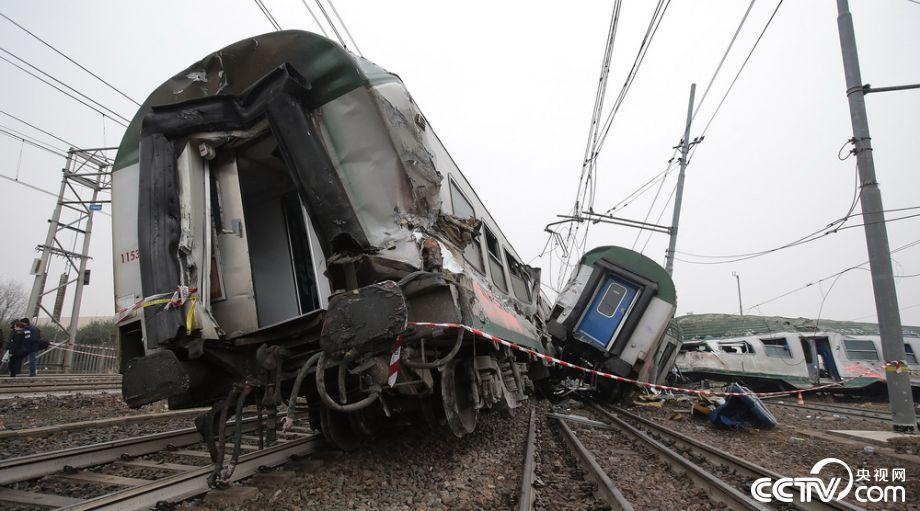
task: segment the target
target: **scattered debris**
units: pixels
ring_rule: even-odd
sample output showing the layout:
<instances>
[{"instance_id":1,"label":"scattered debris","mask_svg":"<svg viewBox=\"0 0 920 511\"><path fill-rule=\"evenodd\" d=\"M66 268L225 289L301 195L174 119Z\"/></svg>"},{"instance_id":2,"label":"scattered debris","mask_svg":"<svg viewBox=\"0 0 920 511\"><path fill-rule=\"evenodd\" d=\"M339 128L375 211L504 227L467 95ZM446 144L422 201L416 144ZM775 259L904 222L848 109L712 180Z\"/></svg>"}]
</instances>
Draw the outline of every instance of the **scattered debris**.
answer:
<instances>
[{"instance_id":1,"label":"scattered debris","mask_svg":"<svg viewBox=\"0 0 920 511\"><path fill-rule=\"evenodd\" d=\"M758 427L766 429L772 429L777 425L777 421L770 411L765 407L759 398L751 395L743 395L741 396L730 396L725 403L714 410L708 415L710 422L717 426L732 429L737 429L743 427ZM732 393L739 393L750 392L750 390L734 382L727 390Z\"/></svg>"}]
</instances>

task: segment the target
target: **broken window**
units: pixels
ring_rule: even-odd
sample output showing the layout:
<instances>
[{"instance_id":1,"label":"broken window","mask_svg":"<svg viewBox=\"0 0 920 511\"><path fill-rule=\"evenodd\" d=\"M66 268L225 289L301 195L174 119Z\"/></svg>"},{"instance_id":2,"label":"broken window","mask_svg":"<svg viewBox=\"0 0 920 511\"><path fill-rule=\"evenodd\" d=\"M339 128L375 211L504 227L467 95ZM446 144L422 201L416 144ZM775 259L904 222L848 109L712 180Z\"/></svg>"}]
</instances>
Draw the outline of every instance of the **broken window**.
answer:
<instances>
[{"instance_id":1,"label":"broken window","mask_svg":"<svg viewBox=\"0 0 920 511\"><path fill-rule=\"evenodd\" d=\"M682 343L679 352L711 352L713 351L711 347L704 343Z\"/></svg>"},{"instance_id":2,"label":"broken window","mask_svg":"<svg viewBox=\"0 0 920 511\"><path fill-rule=\"evenodd\" d=\"M780 338L760 339L764 346L764 352L767 356L785 358L792 358L792 354L787 340L783 337Z\"/></svg>"},{"instance_id":3,"label":"broken window","mask_svg":"<svg viewBox=\"0 0 920 511\"><path fill-rule=\"evenodd\" d=\"M918 361L917 357L911 345L905 342L905 358L907 363L913 365L917 365Z\"/></svg>"},{"instance_id":4,"label":"broken window","mask_svg":"<svg viewBox=\"0 0 920 511\"><path fill-rule=\"evenodd\" d=\"M516 297L520 300L527 302L531 302L531 287L529 277L522 264L517 261L511 254L506 252L506 258L508 265L511 279L512 289Z\"/></svg>"},{"instance_id":5,"label":"broken window","mask_svg":"<svg viewBox=\"0 0 920 511\"><path fill-rule=\"evenodd\" d=\"M504 292L508 291L504 270L502 263L500 246L497 239L483 223L483 230L485 234L487 248L489 259L489 265L493 283L497 287Z\"/></svg>"},{"instance_id":6,"label":"broken window","mask_svg":"<svg viewBox=\"0 0 920 511\"><path fill-rule=\"evenodd\" d=\"M727 353L744 354L753 354L754 352L753 348L750 344L745 341L733 341L729 342L719 343L720 350Z\"/></svg>"},{"instance_id":7,"label":"broken window","mask_svg":"<svg viewBox=\"0 0 920 511\"><path fill-rule=\"evenodd\" d=\"M451 178L450 183L450 191L453 215L459 218L476 218L475 211L472 205L459 189L455 182ZM464 249L464 259L480 272L484 271L482 252L480 242L478 238L474 237L468 245Z\"/></svg>"},{"instance_id":8,"label":"broken window","mask_svg":"<svg viewBox=\"0 0 920 511\"><path fill-rule=\"evenodd\" d=\"M878 353L874 342L870 340L858 340L846 339L844 341L847 357L851 360L879 361Z\"/></svg>"}]
</instances>

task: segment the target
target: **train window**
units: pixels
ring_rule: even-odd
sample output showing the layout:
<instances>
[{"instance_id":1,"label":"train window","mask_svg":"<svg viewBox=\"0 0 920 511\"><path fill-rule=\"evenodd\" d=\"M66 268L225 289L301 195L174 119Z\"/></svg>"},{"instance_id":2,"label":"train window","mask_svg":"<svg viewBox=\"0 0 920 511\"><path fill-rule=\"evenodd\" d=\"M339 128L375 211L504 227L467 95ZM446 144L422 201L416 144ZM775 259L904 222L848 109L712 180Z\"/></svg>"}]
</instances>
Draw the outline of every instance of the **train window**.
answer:
<instances>
[{"instance_id":1,"label":"train window","mask_svg":"<svg viewBox=\"0 0 920 511\"><path fill-rule=\"evenodd\" d=\"M770 339L760 339L764 346L764 352L767 356L785 358L792 358L792 354L787 341L785 338L774 338Z\"/></svg>"},{"instance_id":2,"label":"train window","mask_svg":"<svg viewBox=\"0 0 920 511\"><path fill-rule=\"evenodd\" d=\"M459 189L454 181L450 179L450 192L453 215L462 218L476 218L474 209L472 205ZM481 272L484 272L483 257L480 241L475 237L464 249L464 259Z\"/></svg>"},{"instance_id":3,"label":"train window","mask_svg":"<svg viewBox=\"0 0 920 511\"><path fill-rule=\"evenodd\" d=\"M753 354L754 352L753 348L747 341L731 341L729 342L720 342L719 346L722 352L740 354Z\"/></svg>"},{"instance_id":4,"label":"train window","mask_svg":"<svg viewBox=\"0 0 920 511\"><path fill-rule=\"evenodd\" d=\"M914 365L918 365L918 360L916 355L913 350L912 345L905 343L905 357L908 364Z\"/></svg>"},{"instance_id":5,"label":"train window","mask_svg":"<svg viewBox=\"0 0 920 511\"><path fill-rule=\"evenodd\" d=\"M694 343L686 342L681 344L679 352L711 352L713 351L711 347L704 343Z\"/></svg>"},{"instance_id":6,"label":"train window","mask_svg":"<svg viewBox=\"0 0 920 511\"><path fill-rule=\"evenodd\" d=\"M874 342L870 340L859 340L845 339L844 341L847 357L851 360L857 360L878 361L879 359L878 353Z\"/></svg>"},{"instance_id":7,"label":"train window","mask_svg":"<svg viewBox=\"0 0 920 511\"><path fill-rule=\"evenodd\" d=\"M508 264L511 280L512 288L515 296L520 300L527 302L531 301L530 279L522 264L517 261L511 254L506 251L506 259Z\"/></svg>"},{"instance_id":8,"label":"train window","mask_svg":"<svg viewBox=\"0 0 920 511\"><path fill-rule=\"evenodd\" d=\"M485 225L483 225L483 230L485 234L487 250L488 251L490 271L492 276L492 280L495 286L507 293L508 289L505 277L504 268L501 258L501 250L497 239Z\"/></svg>"}]
</instances>

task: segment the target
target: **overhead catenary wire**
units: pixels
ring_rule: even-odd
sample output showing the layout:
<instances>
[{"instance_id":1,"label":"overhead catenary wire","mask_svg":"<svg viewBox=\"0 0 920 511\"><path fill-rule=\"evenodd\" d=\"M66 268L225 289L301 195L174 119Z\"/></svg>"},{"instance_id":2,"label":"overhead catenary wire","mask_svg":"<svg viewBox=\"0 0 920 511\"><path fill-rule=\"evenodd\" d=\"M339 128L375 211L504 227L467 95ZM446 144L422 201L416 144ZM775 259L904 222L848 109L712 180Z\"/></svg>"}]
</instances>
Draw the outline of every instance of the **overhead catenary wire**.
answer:
<instances>
[{"instance_id":1,"label":"overhead catenary wire","mask_svg":"<svg viewBox=\"0 0 920 511\"><path fill-rule=\"evenodd\" d=\"M320 0L316 0L316 4L332 29L336 37L339 42L343 47L347 46L344 40L341 36L336 26L332 21L325 8L322 4Z\"/></svg>"},{"instance_id":2,"label":"overhead catenary wire","mask_svg":"<svg viewBox=\"0 0 920 511\"><path fill-rule=\"evenodd\" d=\"M138 106L142 106L139 102L110 83L57 48L53 45L32 32L9 17L0 11L0 16L44 45L99 81L126 99Z\"/></svg>"},{"instance_id":3,"label":"overhead catenary wire","mask_svg":"<svg viewBox=\"0 0 920 511\"><path fill-rule=\"evenodd\" d=\"M271 13L267 6L260 0L253 0L266 18L276 31L281 31L282 29L280 25Z\"/></svg>"},{"instance_id":4,"label":"overhead catenary wire","mask_svg":"<svg viewBox=\"0 0 920 511\"><path fill-rule=\"evenodd\" d=\"M338 20L340 24L341 24L353 46L359 55L363 57L363 54L359 48L354 38L350 32L346 24L339 14L332 0L327 0L329 4L332 9L333 13ZM319 0L316 1L319 2Z\"/></svg>"},{"instance_id":5,"label":"overhead catenary wire","mask_svg":"<svg viewBox=\"0 0 920 511\"><path fill-rule=\"evenodd\" d=\"M701 132L700 137L705 136L712 123L744 70L767 30L772 23L778 11L784 0L780 0L777 4L741 65L736 74L723 95L720 101Z\"/></svg>"},{"instance_id":6,"label":"overhead catenary wire","mask_svg":"<svg viewBox=\"0 0 920 511\"><path fill-rule=\"evenodd\" d=\"M58 141L68 145L72 148L79 148L80 146L59 137L33 124L18 117L3 110L0 110L0 114L4 115L13 119L23 124L44 134L53 138Z\"/></svg>"},{"instance_id":7,"label":"overhead catenary wire","mask_svg":"<svg viewBox=\"0 0 920 511\"><path fill-rule=\"evenodd\" d=\"M863 262L849 267L840 271L805 284L801 286L785 292L746 308L745 310L752 310L764 305L770 303L828 280L836 277L841 274L852 270L855 268L859 268L869 264L868 260ZM891 250L891 254L897 253L915 246L920 245L920 240L914 240L895 249Z\"/></svg>"},{"instance_id":8,"label":"overhead catenary wire","mask_svg":"<svg viewBox=\"0 0 920 511\"><path fill-rule=\"evenodd\" d=\"M56 90L77 102L125 127L127 127L130 120L108 107L79 91L62 81L45 72L1 47L1 51L11 56L53 80L74 93L69 92L1 55L0 59Z\"/></svg>"},{"instance_id":9,"label":"overhead catenary wire","mask_svg":"<svg viewBox=\"0 0 920 511\"><path fill-rule=\"evenodd\" d=\"M723 53L722 57L707 85L702 96L696 106L691 118L691 122L696 116L709 93L713 84L717 77L723 65L746 21L756 1L757 0L751 0L732 37L726 49Z\"/></svg>"},{"instance_id":10,"label":"overhead catenary wire","mask_svg":"<svg viewBox=\"0 0 920 511\"><path fill-rule=\"evenodd\" d=\"M313 10L308 4L307 0L301 0L301 2L308 12L324 36L328 38L328 33Z\"/></svg>"}]
</instances>

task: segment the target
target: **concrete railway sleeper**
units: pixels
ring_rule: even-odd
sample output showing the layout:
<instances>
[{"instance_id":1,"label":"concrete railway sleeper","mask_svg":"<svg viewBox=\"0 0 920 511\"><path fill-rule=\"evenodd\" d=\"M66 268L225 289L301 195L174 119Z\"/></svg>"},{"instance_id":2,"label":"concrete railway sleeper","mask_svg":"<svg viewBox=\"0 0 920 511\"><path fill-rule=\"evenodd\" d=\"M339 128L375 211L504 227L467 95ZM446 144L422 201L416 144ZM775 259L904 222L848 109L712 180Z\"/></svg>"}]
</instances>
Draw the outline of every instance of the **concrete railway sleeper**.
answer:
<instances>
[{"instance_id":1,"label":"concrete railway sleeper","mask_svg":"<svg viewBox=\"0 0 920 511\"><path fill-rule=\"evenodd\" d=\"M213 484L214 474L223 464L199 465L202 461L213 462L198 428L185 428L178 430L56 451L0 461L0 508L4 503L31 507L89 509L147 509L163 501L173 502L206 492ZM265 447L263 426L257 416L229 422L242 443L229 445L234 451L233 470L224 472L222 482L229 483L251 475L261 467L276 466L296 455L304 455L314 451L319 444L319 435L303 427L292 426L272 445Z\"/></svg>"},{"instance_id":2,"label":"concrete railway sleeper","mask_svg":"<svg viewBox=\"0 0 920 511\"><path fill-rule=\"evenodd\" d=\"M751 480L766 477L776 480L783 478L781 474L765 468L745 459L733 455L723 450L699 441L673 430L620 408L613 408L614 412L620 415L663 443L669 444L685 456L704 460L711 465L719 465L731 472ZM808 503L796 502L792 504L797 508L804 510L838 510L857 511L863 509L846 502L833 501L827 503L816 501ZM608 410L592 404L592 409L615 422L621 420Z\"/></svg>"}]
</instances>

